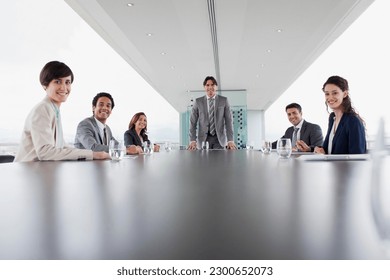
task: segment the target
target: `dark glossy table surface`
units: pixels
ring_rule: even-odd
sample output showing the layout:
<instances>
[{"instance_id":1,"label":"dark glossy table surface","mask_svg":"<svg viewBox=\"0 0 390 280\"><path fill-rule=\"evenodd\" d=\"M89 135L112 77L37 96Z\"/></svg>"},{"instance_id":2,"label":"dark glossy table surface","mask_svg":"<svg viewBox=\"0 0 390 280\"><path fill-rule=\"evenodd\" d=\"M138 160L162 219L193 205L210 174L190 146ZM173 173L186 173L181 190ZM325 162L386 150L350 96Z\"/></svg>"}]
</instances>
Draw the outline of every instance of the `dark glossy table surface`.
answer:
<instances>
[{"instance_id":1,"label":"dark glossy table surface","mask_svg":"<svg viewBox=\"0 0 390 280\"><path fill-rule=\"evenodd\" d=\"M370 201L372 160L320 162L301 161L294 158L279 160L276 154L264 155L258 151L171 151L126 158L121 161L9 163L0 165L0 259L349 259L386 259L382 243L377 232ZM383 164L390 168L390 160L386 158Z\"/></svg>"}]
</instances>

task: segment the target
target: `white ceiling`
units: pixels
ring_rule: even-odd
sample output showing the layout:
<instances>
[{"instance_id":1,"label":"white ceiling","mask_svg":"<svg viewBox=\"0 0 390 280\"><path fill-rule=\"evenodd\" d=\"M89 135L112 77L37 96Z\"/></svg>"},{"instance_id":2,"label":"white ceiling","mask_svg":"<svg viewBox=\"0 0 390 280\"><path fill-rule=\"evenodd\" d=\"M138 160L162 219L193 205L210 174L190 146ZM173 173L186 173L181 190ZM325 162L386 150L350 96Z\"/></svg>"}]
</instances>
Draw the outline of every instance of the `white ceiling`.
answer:
<instances>
[{"instance_id":1,"label":"white ceiling","mask_svg":"<svg viewBox=\"0 0 390 280\"><path fill-rule=\"evenodd\" d=\"M160 94L178 111L184 111L189 102L191 91L203 90L202 84L205 77L211 75L217 78L221 90L246 90L248 109L255 110L266 110L316 59L337 37L349 27L374 0L211 0L64 0L99 34ZM133 3L133 7L128 7L126 3Z\"/></svg>"}]
</instances>

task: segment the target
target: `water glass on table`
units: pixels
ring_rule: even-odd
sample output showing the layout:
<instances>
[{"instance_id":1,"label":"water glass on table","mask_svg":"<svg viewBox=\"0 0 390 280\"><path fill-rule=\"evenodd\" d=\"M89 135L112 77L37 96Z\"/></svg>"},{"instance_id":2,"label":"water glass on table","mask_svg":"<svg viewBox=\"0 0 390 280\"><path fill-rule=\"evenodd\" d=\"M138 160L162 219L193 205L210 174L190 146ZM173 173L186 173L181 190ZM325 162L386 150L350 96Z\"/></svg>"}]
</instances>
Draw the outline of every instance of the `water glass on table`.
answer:
<instances>
[{"instance_id":1,"label":"water glass on table","mask_svg":"<svg viewBox=\"0 0 390 280\"><path fill-rule=\"evenodd\" d=\"M292 148L291 139L289 138L282 138L277 141L277 152L279 156L279 158L286 159L290 158L292 152Z\"/></svg>"},{"instance_id":2,"label":"water glass on table","mask_svg":"<svg viewBox=\"0 0 390 280\"><path fill-rule=\"evenodd\" d=\"M170 152L172 149L172 147L171 142L167 141L166 141L164 145L165 150L166 152Z\"/></svg>"},{"instance_id":3,"label":"water glass on table","mask_svg":"<svg viewBox=\"0 0 390 280\"><path fill-rule=\"evenodd\" d=\"M270 154L272 149L272 145L271 141L265 140L262 141L261 151L265 154Z\"/></svg>"},{"instance_id":4,"label":"water glass on table","mask_svg":"<svg viewBox=\"0 0 390 280\"><path fill-rule=\"evenodd\" d=\"M246 145L246 149L249 150L253 150L254 148L254 142L253 141L249 141Z\"/></svg>"},{"instance_id":5,"label":"water glass on table","mask_svg":"<svg viewBox=\"0 0 390 280\"><path fill-rule=\"evenodd\" d=\"M143 143L143 150L144 154L149 155L151 155L152 154L154 150L153 149L153 144L150 142L146 141L144 142Z\"/></svg>"},{"instance_id":6,"label":"water glass on table","mask_svg":"<svg viewBox=\"0 0 390 280\"><path fill-rule=\"evenodd\" d=\"M118 161L122 159L125 153L125 148L122 140L110 140L109 147L109 153L112 160Z\"/></svg>"}]
</instances>

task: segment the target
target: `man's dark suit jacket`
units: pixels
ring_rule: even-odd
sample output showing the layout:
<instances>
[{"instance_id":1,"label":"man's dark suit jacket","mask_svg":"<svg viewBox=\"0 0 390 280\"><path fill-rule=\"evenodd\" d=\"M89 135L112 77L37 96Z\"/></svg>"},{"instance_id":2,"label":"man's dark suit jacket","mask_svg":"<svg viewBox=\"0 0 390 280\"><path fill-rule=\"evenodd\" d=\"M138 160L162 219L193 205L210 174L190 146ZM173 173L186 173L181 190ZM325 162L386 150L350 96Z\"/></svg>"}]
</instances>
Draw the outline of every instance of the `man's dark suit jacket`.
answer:
<instances>
[{"instance_id":1,"label":"man's dark suit jacket","mask_svg":"<svg viewBox=\"0 0 390 280\"><path fill-rule=\"evenodd\" d=\"M311 151L312 149L313 151L315 146L322 146L323 142L323 136L322 131L319 125L311 123L308 122L304 120L300 131L300 140L303 140L307 145L311 147ZM292 138L294 130L294 126L292 126L287 129L285 133L281 138L290 138L292 141ZM272 143L272 148L275 149L276 147L277 141L276 141Z\"/></svg>"},{"instance_id":2,"label":"man's dark suit jacket","mask_svg":"<svg viewBox=\"0 0 390 280\"><path fill-rule=\"evenodd\" d=\"M366 143L365 130L364 126L361 121L356 115L352 114L348 114L344 113L337 128L336 132L333 139L332 145L332 149L331 154L363 154L367 152L366 147ZM330 135L333 126L335 114L331 112L329 119L328 129L326 137L323 145L324 151L328 154L329 135Z\"/></svg>"}]
</instances>

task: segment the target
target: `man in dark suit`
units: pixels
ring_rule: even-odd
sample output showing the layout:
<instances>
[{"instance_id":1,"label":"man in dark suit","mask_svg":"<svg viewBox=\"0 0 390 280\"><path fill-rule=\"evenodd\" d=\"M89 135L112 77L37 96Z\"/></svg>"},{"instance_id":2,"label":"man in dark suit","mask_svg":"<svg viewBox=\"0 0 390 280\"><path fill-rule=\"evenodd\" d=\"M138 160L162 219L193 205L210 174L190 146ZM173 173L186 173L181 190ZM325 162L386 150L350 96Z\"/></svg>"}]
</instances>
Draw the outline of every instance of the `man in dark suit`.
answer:
<instances>
[{"instance_id":1,"label":"man in dark suit","mask_svg":"<svg viewBox=\"0 0 390 280\"><path fill-rule=\"evenodd\" d=\"M188 147L189 150L196 150L198 145L199 148L202 142L207 141L210 149L223 149L227 146L227 149L236 149L233 137L233 121L229 103L226 97L222 96L216 94L218 85L216 80L213 76L209 76L204 79L203 85L206 91L206 95L195 100L190 119L190 143Z\"/></svg>"},{"instance_id":2,"label":"man in dark suit","mask_svg":"<svg viewBox=\"0 0 390 280\"><path fill-rule=\"evenodd\" d=\"M303 151L308 152L313 151L315 146L322 146L323 142L323 136L322 131L319 125L307 122L303 119L302 114L302 109L300 105L296 103L292 103L286 106L286 110L287 116L289 120L293 125L287 129L285 133L281 138L290 138L292 142L292 146L294 151ZM272 143L272 148L276 148L277 141Z\"/></svg>"},{"instance_id":3,"label":"man in dark suit","mask_svg":"<svg viewBox=\"0 0 390 280\"><path fill-rule=\"evenodd\" d=\"M102 92L99 93L93 98L92 105L93 116L87 118L80 122L77 129L74 146L80 149L87 149L95 151L104 151L108 152L110 140L115 140L109 127L106 122L111 113L111 112L114 107L114 101L112 97L109 93Z\"/></svg>"}]
</instances>

